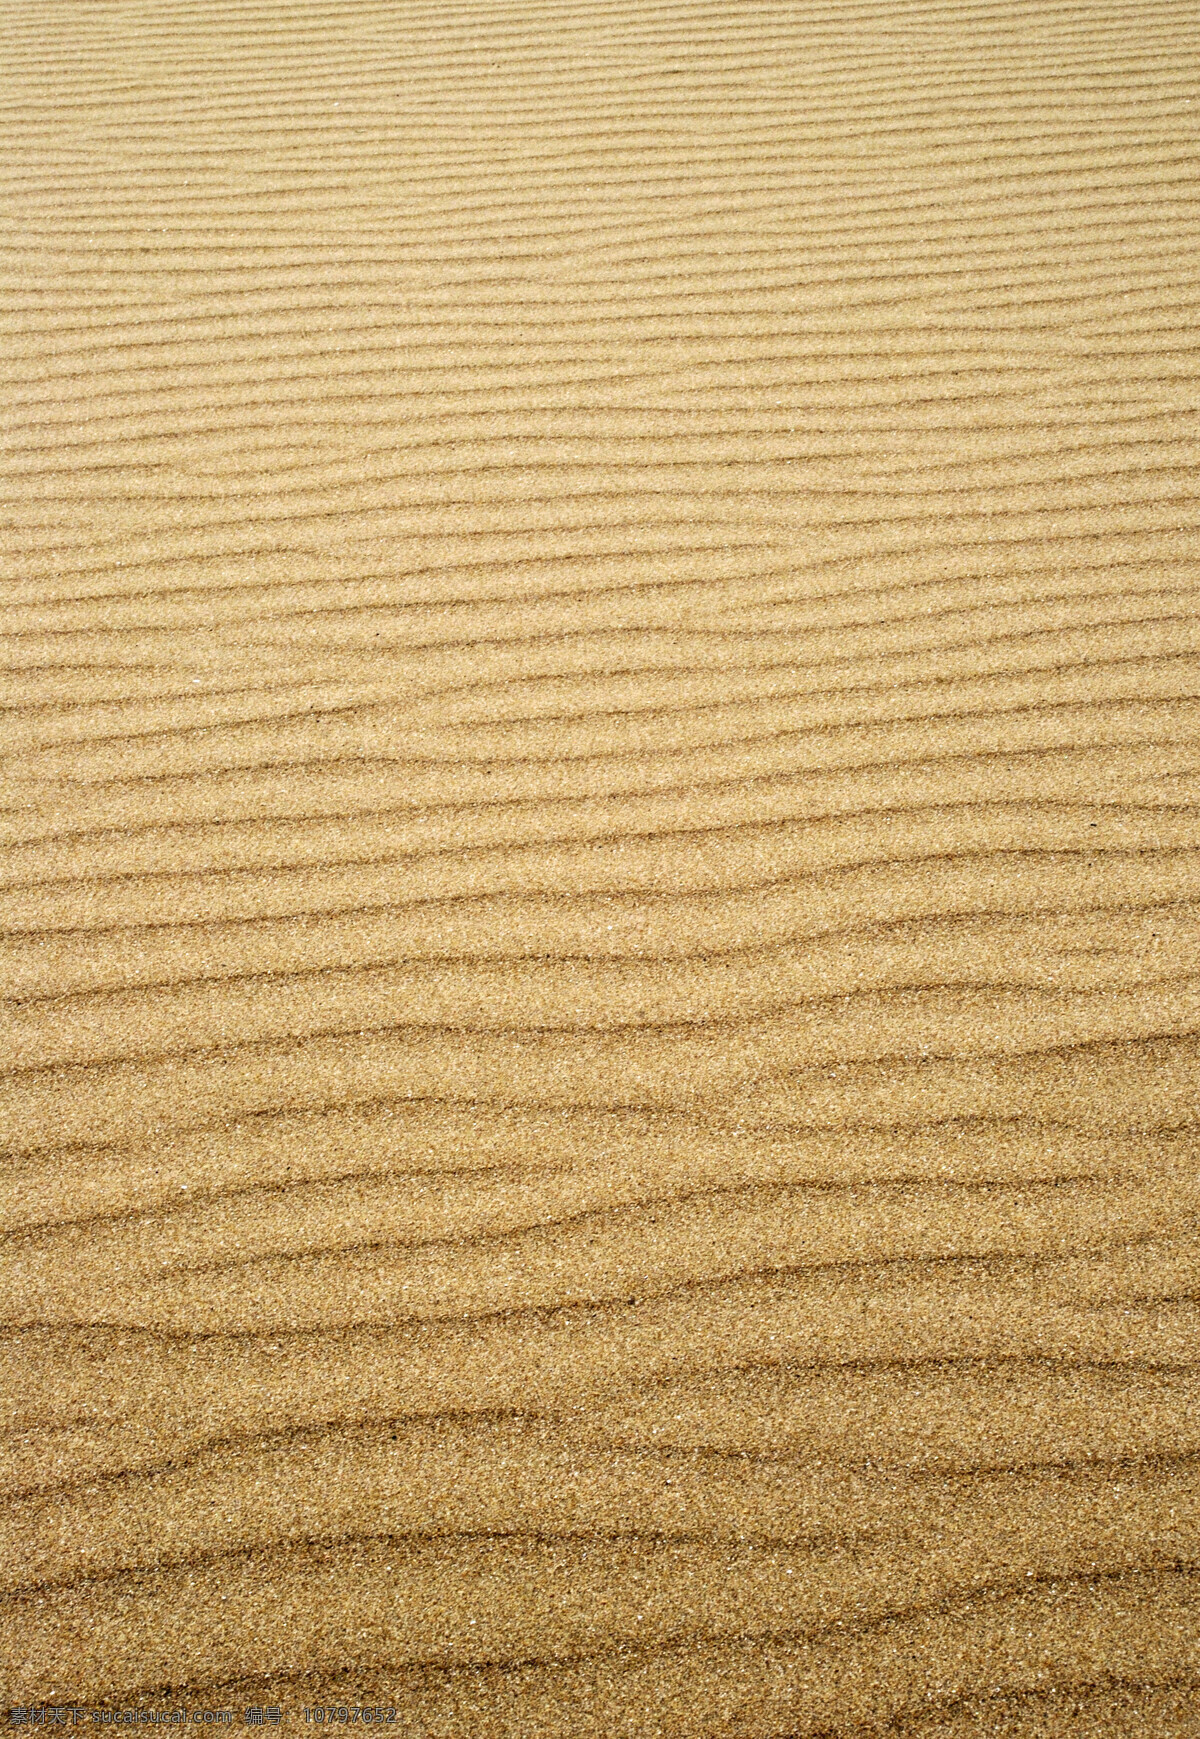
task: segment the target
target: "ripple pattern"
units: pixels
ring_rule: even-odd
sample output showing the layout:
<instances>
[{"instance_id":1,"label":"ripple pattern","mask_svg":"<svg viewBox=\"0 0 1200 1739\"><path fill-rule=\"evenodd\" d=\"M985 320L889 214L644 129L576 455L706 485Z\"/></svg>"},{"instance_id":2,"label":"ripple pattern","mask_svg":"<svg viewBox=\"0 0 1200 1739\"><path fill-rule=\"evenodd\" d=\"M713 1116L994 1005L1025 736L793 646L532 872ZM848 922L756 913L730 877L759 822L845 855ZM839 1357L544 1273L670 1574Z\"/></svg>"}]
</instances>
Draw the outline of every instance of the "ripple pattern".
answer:
<instances>
[{"instance_id":1,"label":"ripple pattern","mask_svg":"<svg viewBox=\"0 0 1200 1739\"><path fill-rule=\"evenodd\" d=\"M1200 205L1200 17L1186 0L384 0L2 0L0 367L0 1694L118 1709L275 1704L389 1705L421 1739L1151 1739L1200 1734Z\"/></svg>"}]
</instances>

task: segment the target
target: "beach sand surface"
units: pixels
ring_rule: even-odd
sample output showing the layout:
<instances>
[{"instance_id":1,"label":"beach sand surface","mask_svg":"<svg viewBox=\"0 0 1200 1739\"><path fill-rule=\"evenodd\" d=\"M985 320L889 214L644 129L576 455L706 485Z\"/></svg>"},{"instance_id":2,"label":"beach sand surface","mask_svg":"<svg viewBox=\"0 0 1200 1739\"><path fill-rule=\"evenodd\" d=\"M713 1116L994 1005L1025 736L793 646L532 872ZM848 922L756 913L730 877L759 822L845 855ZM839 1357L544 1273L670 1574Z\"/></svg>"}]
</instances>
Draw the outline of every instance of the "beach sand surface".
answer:
<instances>
[{"instance_id":1,"label":"beach sand surface","mask_svg":"<svg viewBox=\"0 0 1200 1739\"><path fill-rule=\"evenodd\" d=\"M334 1707L396 1709L395 1733L430 1739L1154 1738L1200 1734L1200 537L1198 533L1200 14L1184 0L285 0L3 0L0 720L0 1699L130 1710Z\"/></svg>"}]
</instances>

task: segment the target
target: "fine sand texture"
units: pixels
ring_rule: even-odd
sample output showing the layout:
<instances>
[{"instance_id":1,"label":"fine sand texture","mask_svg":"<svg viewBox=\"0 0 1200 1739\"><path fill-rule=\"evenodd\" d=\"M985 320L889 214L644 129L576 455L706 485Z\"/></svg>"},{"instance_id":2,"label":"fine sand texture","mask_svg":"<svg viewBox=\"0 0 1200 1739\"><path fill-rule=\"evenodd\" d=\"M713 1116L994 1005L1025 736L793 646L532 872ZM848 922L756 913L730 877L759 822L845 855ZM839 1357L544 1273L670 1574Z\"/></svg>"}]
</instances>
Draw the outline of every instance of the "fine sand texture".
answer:
<instances>
[{"instance_id":1,"label":"fine sand texture","mask_svg":"<svg viewBox=\"0 0 1200 1739\"><path fill-rule=\"evenodd\" d=\"M0 938L0 1700L136 1710L304 1708L393 1708L404 1739L800 1739L818 1735L1126 1739L1200 1735L1200 12L1178 0L0 0L3 366Z\"/></svg>"}]
</instances>

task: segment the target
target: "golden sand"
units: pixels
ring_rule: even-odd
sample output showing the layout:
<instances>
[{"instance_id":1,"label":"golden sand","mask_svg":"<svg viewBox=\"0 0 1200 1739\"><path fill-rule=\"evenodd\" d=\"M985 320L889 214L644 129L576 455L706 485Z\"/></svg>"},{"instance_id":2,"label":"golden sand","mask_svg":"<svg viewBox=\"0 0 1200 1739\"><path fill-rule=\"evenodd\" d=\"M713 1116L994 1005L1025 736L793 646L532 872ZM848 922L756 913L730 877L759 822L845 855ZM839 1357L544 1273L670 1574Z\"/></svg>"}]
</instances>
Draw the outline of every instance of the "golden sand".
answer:
<instances>
[{"instance_id":1,"label":"golden sand","mask_svg":"<svg viewBox=\"0 0 1200 1739\"><path fill-rule=\"evenodd\" d=\"M394 1733L430 1739L789 1739L826 1734L1129 1739L1200 1734L1200 1061L1199 12L1182 0L132 0L3 0L4 514L3 892L0 1699L134 1710L204 1709L394 1707Z\"/></svg>"}]
</instances>

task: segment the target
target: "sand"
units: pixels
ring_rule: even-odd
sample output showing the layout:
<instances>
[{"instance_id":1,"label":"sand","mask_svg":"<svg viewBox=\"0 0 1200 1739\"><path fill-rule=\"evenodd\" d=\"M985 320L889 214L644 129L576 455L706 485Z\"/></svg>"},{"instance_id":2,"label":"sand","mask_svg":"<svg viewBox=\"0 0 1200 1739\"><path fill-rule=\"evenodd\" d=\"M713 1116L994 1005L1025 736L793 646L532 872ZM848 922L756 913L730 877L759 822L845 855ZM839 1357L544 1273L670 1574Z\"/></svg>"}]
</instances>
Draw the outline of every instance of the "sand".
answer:
<instances>
[{"instance_id":1,"label":"sand","mask_svg":"<svg viewBox=\"0 0 1200 1739\"><path fill-rule=\"evenodd\" d=\"M1200 1735L1200 617L1197 613L1200 14L1182 0L568 0L4 0L2 840L0 1699L148 1712L331 1708L396 1710L392 1731L425 1739Z\"/></svg>"}]
</instances>

